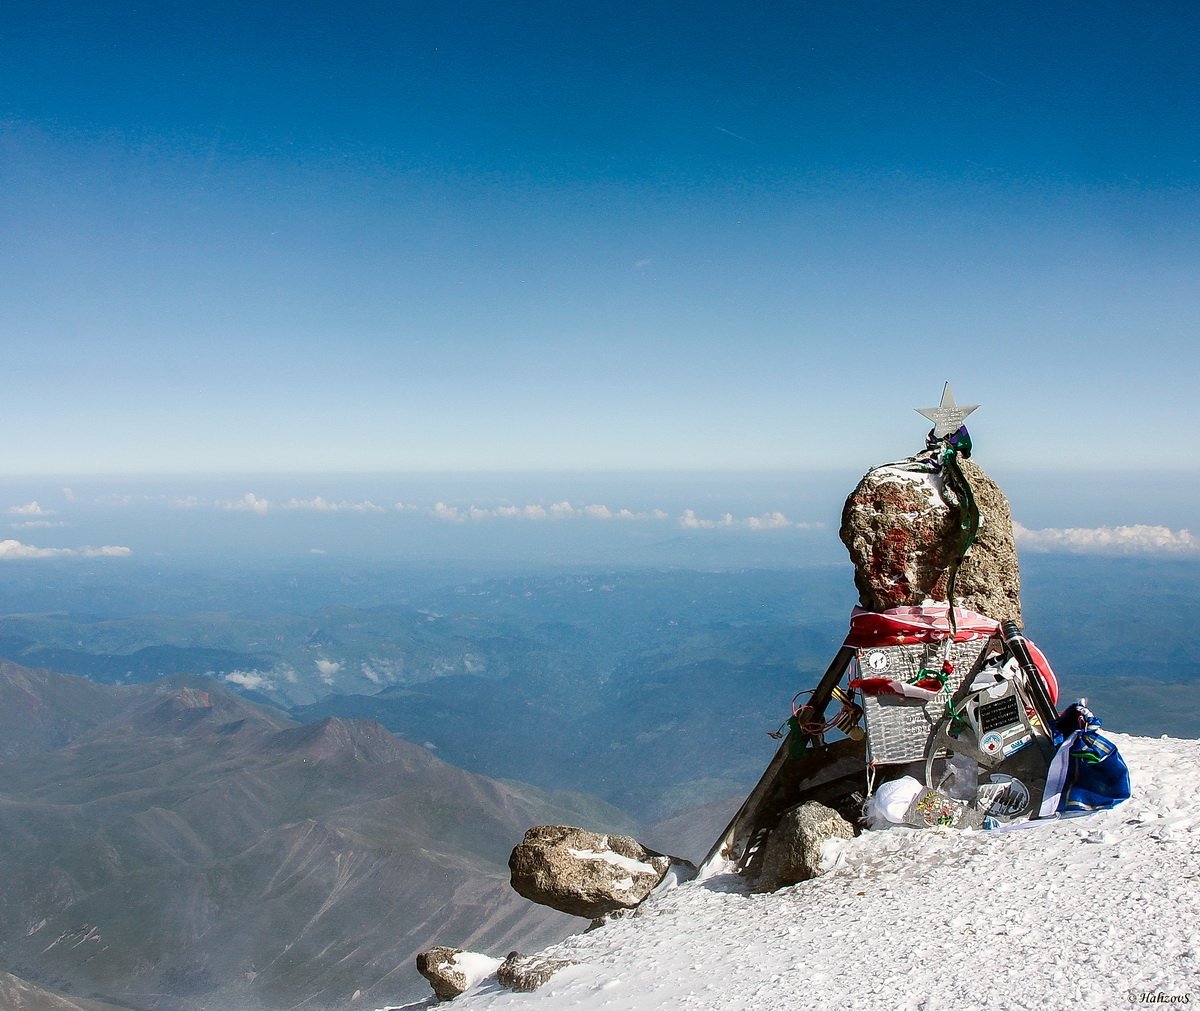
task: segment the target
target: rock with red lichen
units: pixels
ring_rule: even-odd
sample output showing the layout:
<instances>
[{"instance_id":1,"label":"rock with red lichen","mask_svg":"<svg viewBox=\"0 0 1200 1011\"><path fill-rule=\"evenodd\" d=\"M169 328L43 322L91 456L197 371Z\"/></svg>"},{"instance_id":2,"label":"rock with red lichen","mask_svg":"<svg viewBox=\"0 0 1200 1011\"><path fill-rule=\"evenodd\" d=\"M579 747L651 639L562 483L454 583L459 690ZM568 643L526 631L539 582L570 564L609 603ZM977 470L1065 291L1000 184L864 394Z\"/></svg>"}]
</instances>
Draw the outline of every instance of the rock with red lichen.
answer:
<instances>
[{"instance_id":1,"label":"rock with red lichen","mask_svg":"<svg viewBox=\"0 0 1200 1011\"><path fill-rule=\"evenodd\" d=\"M962 513L955 497L946 491L940 474L883 466L868 473L846 500L840 534L851 555L861 606L874 611L947 599L947 583L959 544ZM955 604L999 620L1012 617L1020 622L1020 577L1008 500L997 484L970 460L959 460L978 505L981 522L975 542L959 570L955 587Z\"/></svg>"}]
</instances>

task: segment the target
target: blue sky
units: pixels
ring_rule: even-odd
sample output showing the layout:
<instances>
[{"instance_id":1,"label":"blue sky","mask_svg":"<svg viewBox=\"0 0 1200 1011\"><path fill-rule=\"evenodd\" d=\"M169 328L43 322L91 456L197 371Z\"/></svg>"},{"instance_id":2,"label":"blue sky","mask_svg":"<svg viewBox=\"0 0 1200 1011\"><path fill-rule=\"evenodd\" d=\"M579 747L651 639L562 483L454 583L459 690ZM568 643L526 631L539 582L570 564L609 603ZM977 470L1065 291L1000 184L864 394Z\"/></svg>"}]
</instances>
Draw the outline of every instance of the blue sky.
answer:
<instances>
[{"instance_id":1,"label":"blue sky","mask_svg":"<svg viewBox=\"0 0 1200 1011\"><path fill-rule=\"evenodd\" d=\"M935 404L948 378L961 402L984 404L970 421L980 462L1004 470L1095 470L1112 465L1193 471L1200 279L1200 11L1186 3L895 4L891 3L577 5L557 3L94 3L14 0L0 36L0 325L5 347L5 474L798 468L869 465L919 449L926 425L911 409Z\"/></svg>"}]
</instances>

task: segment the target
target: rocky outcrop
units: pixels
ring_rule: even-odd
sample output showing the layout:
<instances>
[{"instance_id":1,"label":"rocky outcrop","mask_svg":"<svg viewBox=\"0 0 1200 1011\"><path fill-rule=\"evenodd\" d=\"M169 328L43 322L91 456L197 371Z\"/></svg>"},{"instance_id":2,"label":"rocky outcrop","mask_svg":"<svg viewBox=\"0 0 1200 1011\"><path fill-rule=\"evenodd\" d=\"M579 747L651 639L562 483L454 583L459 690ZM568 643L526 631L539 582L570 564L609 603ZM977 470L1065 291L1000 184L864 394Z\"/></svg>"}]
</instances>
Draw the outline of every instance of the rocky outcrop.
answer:
<instances>
[{"instance_id":1,"label":"rocky outcrop","mask_svg":"<svg viewBox=\"0 0 1200 1011\"><path fill-rule=\"evenodd\" d=\"M816 801L808 801L784 812L777 827L772 830L765 845L762 868L755 886L759 891L771 891L819 876L827 870L828 849L826 844L832 839L850 839L854 834L852 826L834 810Z\"/></svg>"},{"instance_id":2,"label":"rocky outcrop","mask_svg":"<svg viewBox=\"0 0 1200 1011\"><path fill-rule=\"evenodd\" d=\"M509 862L512 886L520 895L535 902L573 915L595 919L616 911L636 907L662 879L673 864L681 864L695 872L694 865L648 849L631 837L599 834L571 826L543 825L528 829L523 840L512 852Z\"/></svg>"},{"instance_id":3,"label":"rocky outcrop","mask_svg":"<svg viewBox=\"0 0 1200 1011\"><path fill-rule=\"evenodd\" d=\"M497 970L502 960L457 948L440 946L418 953L416 960L417 969L430 983L436 996L443 1001L451 1000L476 985L479 981Z\"/></svg>"},{"instance_id":4,"label":"rocky outcrop","mask_svg":"<svg viewBox=\"0 0 1200 1011\"><path fill-rule=\"evenodd\" d=\"M450 1000L462 993L468 988L465 974L455 966L455 956L462 953L463 949L439 946L419 953L416 958L416 966L419 972L430 984L436 996L441 1000Z\"/></svg>"},{"instance_id":5,"label":"rocky outcrop","mask_svg":"<svg viewBox=\"0 0 1200 1011\"><path fill-rule=\"evenodd\" d=\"M513 951L497 970L497 980L501 986L516 992L532 992L547 982L554 974L562 969L577 963L570 960L553 958L542 955L525 956Z\"/></svg>"},{"instance_id":6,"label":"rocky outcrop","mask_svg":"<svg viewBox=\"0 0 1200 1011\"><path fill-rule=\"evenodd\" d=\"M840 536L851 554L861 606L873 611L923 603L927 599L946 602L949 571L956 555L962 514L954 496L946 491L940 475L887 466L870 471L847 498L843 512ZM970 460L959 460L978 505L981 523L975 542L958 571L954 603L997 620L1013 617L1020 623L1020 579L1009 502L997 484Z\"/></svg>"}]
</instances>

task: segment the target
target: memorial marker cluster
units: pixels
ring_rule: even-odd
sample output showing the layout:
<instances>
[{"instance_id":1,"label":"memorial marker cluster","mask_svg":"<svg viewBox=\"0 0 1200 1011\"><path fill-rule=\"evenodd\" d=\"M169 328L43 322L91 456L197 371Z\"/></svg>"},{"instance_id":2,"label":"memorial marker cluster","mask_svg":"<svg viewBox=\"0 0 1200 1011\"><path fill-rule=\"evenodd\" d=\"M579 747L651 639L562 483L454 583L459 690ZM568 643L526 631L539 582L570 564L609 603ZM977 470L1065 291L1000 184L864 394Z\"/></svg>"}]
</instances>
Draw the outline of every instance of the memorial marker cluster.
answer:
<instances>
[{"instance_id":1,"label":"memorial marker cluster","mask_svg":"<svg viewBox=\"0 0 1200 1011\"><path fill-rule=\"evenodd\" d=\"M834 809L850 822L876 828L897 824L1001 830L1016 823L1078 814L1113 806L1129 796L1129 774L1114 746L1099 733L1100 720L1080 701L1058 712L1059 684L1047 659L1020 628L1020 583L1008 500L971 459L972 441L963 423L978 405L958 406L947 382L939 406L918 411L934 423L922 452L869 471L846 501L840 533L854 563L861 604L853 610L846 642L802 705L794 702L787 738L761 780L703 862L702 875L731 864L765 891L795 882L764 871L776 835L796 807L816 802Z\"/></svg>"}]
</instances>

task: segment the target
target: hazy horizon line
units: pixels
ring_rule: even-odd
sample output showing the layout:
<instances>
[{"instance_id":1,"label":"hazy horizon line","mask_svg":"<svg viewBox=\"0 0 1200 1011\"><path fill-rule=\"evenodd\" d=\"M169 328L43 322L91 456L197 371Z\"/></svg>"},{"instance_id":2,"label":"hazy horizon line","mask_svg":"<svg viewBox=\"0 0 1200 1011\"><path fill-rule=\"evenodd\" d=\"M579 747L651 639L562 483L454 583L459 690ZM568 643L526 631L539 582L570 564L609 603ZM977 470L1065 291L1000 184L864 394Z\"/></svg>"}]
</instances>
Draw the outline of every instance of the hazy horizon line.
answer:
<instances>
[{"instance_id":1,"label":"hazy horizon line","mask_svg":"<svg viewBox=\"0 0 1200 1011\"><path fill-rule=\"evenodd\" d=\"M326 468L274 470L270 468L217 470L75 471L30 471L0 475L0 481L55 480L217 479L275 479L321 477L366 478L429 477L543 477L566 476L591 477L631 477L782 476L790 474L840 474L847 471L863 472L904 458L866 464L836 465L825 463L799 467L619 467L576 468L566 467L525 468L456 468L364 469L347 470ZM1001 464L991 468L975 460L983 470L1022 474L1084 475L1116 475L1110 467L1065 467L1059 464L1039 463L1018 467ZM1200 478L1195 467L1140 466L1123 460L1120 475L1143 474Z\"/></svg>"}]
</instances>

